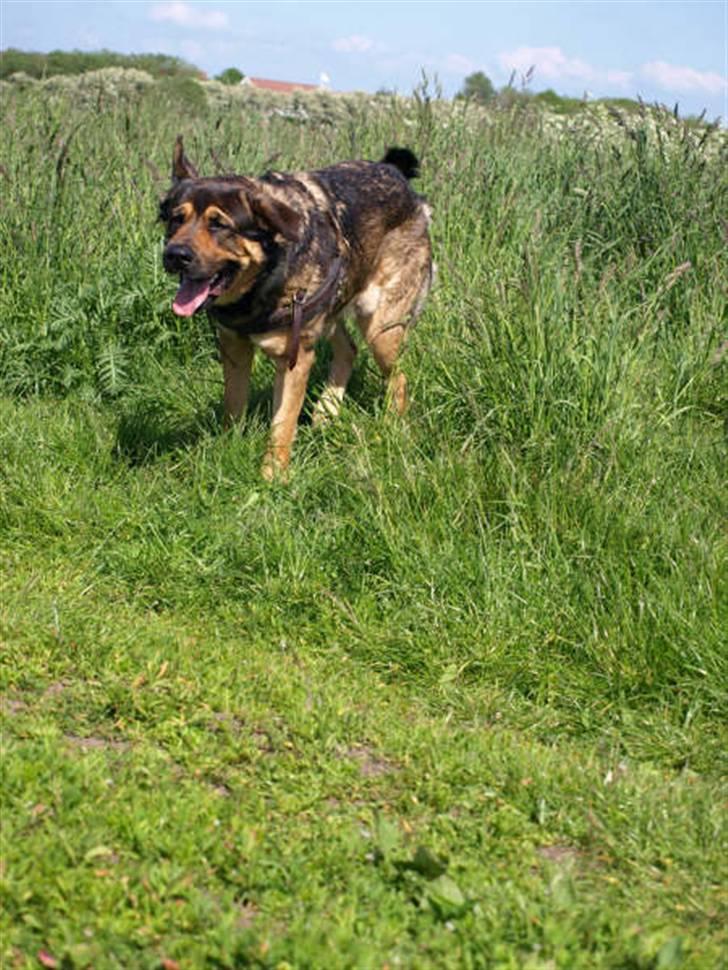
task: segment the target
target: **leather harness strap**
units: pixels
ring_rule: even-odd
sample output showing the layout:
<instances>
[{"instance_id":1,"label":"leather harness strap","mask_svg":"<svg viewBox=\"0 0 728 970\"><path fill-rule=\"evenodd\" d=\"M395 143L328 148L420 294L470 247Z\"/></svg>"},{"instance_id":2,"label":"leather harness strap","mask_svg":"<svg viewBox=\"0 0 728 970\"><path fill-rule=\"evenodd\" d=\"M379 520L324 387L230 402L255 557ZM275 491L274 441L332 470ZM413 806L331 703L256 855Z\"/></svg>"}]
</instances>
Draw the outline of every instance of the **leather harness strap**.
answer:
<instances>
[{"instance_id":1,"label":"leather harness strap","mask_svg":"<svg viewBox=\"0 0 728 970\"><path fill-rule=\"evenodd\" d=\"M245 320L238 323L234 319L235 307L209 308L212 315L221 325L242 335L262 334L288 325L292 328L288 351L288 368L293 369L297 363L300 346L301 331L304 324L323 311L330 309L336 298L343 260L342 256L337 256L332 262L325 278L316 291L307 300L305 290L296 291L289 306L282 307L270 314L264 314L251 320Z\"/></svg>"},{"instance_id":2,"label":"leather harness strap","mask_svg":"<svg viewBox=\"0 0 728 970\"><path fill-rule=\"evenodd\" d=\"M291 334L289 348L289 356L288 369L291 370L296 366L300 344L301 329L303 320L303 309L305 305L305 291L299 290L293 295L292 310L292 321Z\"/></svg>"},{"instance_id":3,"label":"leather harness strap","mask_svg":"<svg viewBox=\"0 0 728 970\"><path fill-rule=\"evenodd\" d=\"M298 290L293 296L290 308L291 318L291 337L289 345L289 370L293 369L297 363L302 326L325 308L329 307L333 301L332 294L335 298L336 286L343 261L339 255L332 263L326 277L320 286L310 298L306 300L306 294L304 290ZM277 311L270 320L278 318L279 314L290 312L286 309Z\"/></svg>"}]
</instances>

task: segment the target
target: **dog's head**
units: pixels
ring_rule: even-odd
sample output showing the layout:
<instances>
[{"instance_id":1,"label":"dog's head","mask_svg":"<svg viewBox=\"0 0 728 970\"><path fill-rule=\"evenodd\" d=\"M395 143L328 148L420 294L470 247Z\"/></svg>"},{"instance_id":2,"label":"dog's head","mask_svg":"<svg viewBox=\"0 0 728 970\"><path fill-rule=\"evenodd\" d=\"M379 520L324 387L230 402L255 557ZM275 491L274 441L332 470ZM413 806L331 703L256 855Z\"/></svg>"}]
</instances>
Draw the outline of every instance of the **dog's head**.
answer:
<instances>
[{"instance_id":1,"label":"dog's head","mask_svg":"<svg viewBox=\"0 0 728 970\"><path fill-rule=\"evenodd\" d=\"M282 247L299 239L302 218L299 213L273 195L271 189L263 182L240 176L202 178L186 156L180 135L175 144L172 167L172 186L160 205L160 217L167 227L163 261L166 272L179 275L180 285L173 303L174 312L187 318L202 308L233 303L248 292Z\"/></svg>"}]
</instances>

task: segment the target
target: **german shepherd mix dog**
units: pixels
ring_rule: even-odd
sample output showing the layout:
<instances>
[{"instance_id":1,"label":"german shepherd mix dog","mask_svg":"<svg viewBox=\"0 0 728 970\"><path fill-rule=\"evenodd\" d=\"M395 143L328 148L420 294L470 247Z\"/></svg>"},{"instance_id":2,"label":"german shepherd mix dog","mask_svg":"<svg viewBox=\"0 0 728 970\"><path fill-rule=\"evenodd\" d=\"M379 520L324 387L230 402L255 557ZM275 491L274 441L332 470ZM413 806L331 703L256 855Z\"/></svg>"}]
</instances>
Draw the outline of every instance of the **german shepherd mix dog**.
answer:
<instances>
[{"instance_id":1,"label":"german shepherd mix dog","mask_svg":"<svg viewBox=\"0 0 728 970\"><path fill-rule=\"evenodd\" d=\"M327 385L314 410L314 422L337 413L352 369L356 351L341 318L352 313L388 384L392 409L401 414L407 405L406 378L394 368L406 333L422 308L432 280L431 246L428 233L429 209L408 183L419 171L414 153L402 148L391 148L381 162L349 161L316 171L288 174L269 172L259 179L235 175L202 178L185 155L181 136L174 148L171 189L161 203L159 216L166 224L164 270L179 275L180 285L172 305L175 313L186 318L204 309L218 325L224 380L224 410L226 427L240 420L246 407L253 350L258 346L276 365L271 437L262 472L268 479L286 471L318 340L328 338L334 351Z\"/></svg>"}]
</instances>

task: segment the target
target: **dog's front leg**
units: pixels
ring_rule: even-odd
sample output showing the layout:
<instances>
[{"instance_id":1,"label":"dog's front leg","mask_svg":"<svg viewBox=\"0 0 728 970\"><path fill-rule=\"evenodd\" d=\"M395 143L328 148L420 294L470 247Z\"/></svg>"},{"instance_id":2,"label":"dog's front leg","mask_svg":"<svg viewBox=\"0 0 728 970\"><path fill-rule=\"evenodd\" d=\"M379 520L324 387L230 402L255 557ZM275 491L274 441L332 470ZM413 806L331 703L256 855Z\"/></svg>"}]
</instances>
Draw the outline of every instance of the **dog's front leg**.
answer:
<instances>
[{"instance_id":1,"label":"dog's front leg","mask_svg":"<svg viewBox=\"0 0 728 970\"><path fill-rule=\"evenodd\" d=\"M297 431L298 420L303 404L309 375L315 356L314 348L308 349L301 345L295 366L290 370L288 356L276 356L276 372L274 388L273 416L269 446L263 463L262 474L269 481L280 475L284 474L289 463L291 447Z\"/></svg>"},{"instance_id":2,"label":"dog's front leg","mask_svg":"<svg viewBox=\"0 0 728 970\"><path fill-rule=\"evenodd\" d=\"M240 420L246 409L249 395L250 377L254 348L249 338L240 336L232 331L220 327L218 333L224 380L224 424L227 429Z\"/></svg>"}]
</instances>

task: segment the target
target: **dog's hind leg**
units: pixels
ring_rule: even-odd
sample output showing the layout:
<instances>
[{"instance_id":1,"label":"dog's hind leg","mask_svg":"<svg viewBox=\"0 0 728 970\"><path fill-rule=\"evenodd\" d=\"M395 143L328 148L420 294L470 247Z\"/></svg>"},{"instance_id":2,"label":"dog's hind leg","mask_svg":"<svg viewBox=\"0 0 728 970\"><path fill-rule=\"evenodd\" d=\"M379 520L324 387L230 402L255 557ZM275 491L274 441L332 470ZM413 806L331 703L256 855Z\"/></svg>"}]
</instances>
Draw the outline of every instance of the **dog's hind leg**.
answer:
<instances>
[{"instance_id":1,"label":"dog's hind leg","mask_svg":"<svg viewBox=\"0 0 728 970\"><path fill-rule=\"evenodd\" d=\"M391 232L383 244L377 263L367 285L352 303L358 325L380 369L387 380L388 407L398 414L403 414L407 406L407 378L396 366L407 332L421 311L432 283L432 266L430 245L426 235L426 215L423 211L412 221Z\"/></svg>"},{"instance_id":2,"label":"dog's hind leg","mask_svg":"<svg viewBox=\"0 0 728 970\"><path fill-rule=\"evenodd\" d=\"M229 428L241 419L247 406L254 348L248 337L242 337L229 330L220 328L218 332L220 352L222 361L224 384L224 398L223 402L225 427Z\"/></svg>"},{"instance_id":3,"label":"dog's hind leg","mask_svg":"<svg viewBox=\"0 0 728 970\"><path fill-rule=\"evenodd\" d=\"M326 385L314 409L312 421L314 425L319 425L338 414L353 367L357 351L343 323L339 320L335 325L334 329L329 339L332 349L332 359Z\"/></svg>"},{"instance_id":4,"label":"dog's hind leg","mask_svg":"<svg viewBox=\"0 0 728 970\"><path fill-rule=\"evenodd\" d=\"M275 357L276 373L274 387L273 414L269 446L263 463L262 474L269 482L279 475L284 476L289 463L292 444L296 434L298 420L303 404L309 375L315 356L314 348L306 348L301 344L295 366L290 370L288 354Z\"/></svg>"},{"instance_id":5,"label":"dog's hind leg","mask_svg":"<svg viewBox=\"0 0 728 970\"><path fill-rule=\"evenodd\" d=\"M387 394L388 404L391 410L400 415L404 413L408 405L407 386L407 380L404 374L396 368L397 362L406 333L407 323L394 322L383 326L371 326L364 332L365 338L382 373L387 380Z\"/></svg>"},{"instance_id":6,"label":"dog's hind leg","mask_svg":"<svg viewBox=\"0 0 728 970\"><path fill-rule=\"evenodd\" d=\"M407 332L421 308L430 285L430 269L422 267L420 275L408 269L406 281L403 273L392 276L382 288L372 282L362 294L355 305L357 323L382 373L387 380L388 406L397 414L403 414L408 404L406 377L396 366Z\"/></svg>"}]
</instances>

